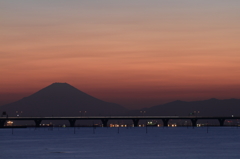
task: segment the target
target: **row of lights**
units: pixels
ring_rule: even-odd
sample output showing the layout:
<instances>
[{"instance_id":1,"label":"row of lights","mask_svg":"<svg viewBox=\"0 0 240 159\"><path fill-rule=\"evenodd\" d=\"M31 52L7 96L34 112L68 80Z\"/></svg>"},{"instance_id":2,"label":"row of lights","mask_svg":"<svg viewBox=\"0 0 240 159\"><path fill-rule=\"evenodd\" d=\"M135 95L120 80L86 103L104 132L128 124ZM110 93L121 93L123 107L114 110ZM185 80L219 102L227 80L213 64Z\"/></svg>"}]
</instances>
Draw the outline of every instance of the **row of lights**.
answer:
<instances>
[{"instance_id":1,"label":"row of lights","mask_svg":"<svg viewBox=\"0 0 240 159\"><path fill-rule=\"evenodd\" d=\"M189 113L190 117L191 115L195 115L196 113L196 115L200 113L200 111L196 111ZM19 117L21 113L22 115L23 111L16 111L16 114L18 115L15 115ZM86 111L79 111L80 115L84 115L83 116L88 112ZM146 112L147 111L140 111L140 112L143 116ZM231 116L234 117L234 115Z\"/></svg>"},{"instance_id":2,"label":"row of lights","mask_svg":"<svg viewBox=\"0 0 240 159\"><path fill-rule=\"evenodd\" d=\"M16 111L16 116L19 117L20 115L21 113L22 115L23 111ZM86 111L79 111L80 115L84 115L83 116L88 112Z\"/></svg>"},{"instance_id":3,"label":"row of lights","mask_svg":"<svg viewBox=\"0 0 240 159\"><path fill-rule=\"evenodd\" d=\"M201 111L194 111L188 114L191 116L191 115L195 115L196 113L196 117L200 112Z\"/></svg>"},{"instance_id":4,"label":"row of lights","mask_svg":"<svg viewBox=\"0 0 240 159\"><path fill-rule=\"evenodd\" d=\"M17 116L16 114L16 116L19 117L21 113L22 115L23 111L16 111Z\"/></svg>"},{"instance_id":5,"label":"row of lights","mask_svg":"<svg viewBox=\"0 0 240 159\"><path fill-rule=\"evenodd\" d=\"M127 127L130 125L122 124L110 124L109 127ZM7 121L6 125L9 126L13 126L13 121ZM168 124L168 127L177 127L177 124L175 123L173 124ZM40 124L40 126L50 126L54 124L50 123L48 124ZM204 126L207 124L198 124L195 126L199 127ZM140 125L142 124L139 124L138 127L146 127L146 125L144 124ZM158 124L154 126L160 127L164 125ZM62 124L62 127L66 127L65 123L63 126ZM230 123L233 121L228 121L226 122ZM240 126L239 123L238 121L238 126ZM132 127L134 127L133 125L132 123Z\"/></svg>"},{"instance_id":6,"label":"row of lights","mask_svg":"<svg viewBox=\"0 0 240 159\"><path fill-rule=\"evenodd\" d=\"M80 115L82 116L83 114L83 116L88 112L86 111L79 111Z\"/></svg>"}]
</instances>

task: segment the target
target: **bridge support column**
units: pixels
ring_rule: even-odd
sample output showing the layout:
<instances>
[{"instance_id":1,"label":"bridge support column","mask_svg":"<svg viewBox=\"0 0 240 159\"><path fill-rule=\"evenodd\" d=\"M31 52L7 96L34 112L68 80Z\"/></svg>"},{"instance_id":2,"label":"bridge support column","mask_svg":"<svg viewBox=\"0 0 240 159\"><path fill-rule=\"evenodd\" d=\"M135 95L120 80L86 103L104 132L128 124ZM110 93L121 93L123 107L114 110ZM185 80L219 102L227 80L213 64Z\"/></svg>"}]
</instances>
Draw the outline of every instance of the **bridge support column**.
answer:
<instances>
[{"instance_id":1,"label":"bridge support column","mask_svg":"<svg viewBox=\"0 0 240 159\"><path fill-rule=\"evenodd\" d=\"M224 126L225 119L224 118L220 118L218 119L220 123L220 126Z\"/></svg>"},{"instance_id":2,"label":"bridge support column","mask_svg":"<svg viewBox=\"0 0 240 159\"><path fill-rule=\"evenodd\" d=\"M138 125L139 119L132 119L133 121L134 127L138 127Z\"/></svg>"},{"instance_id":3,"label":"bridge support column","mask_svg":"<svg viewBox=\"0 0 240 159\"><path fill-rule=\"evenodd\" d=\"M75 125L76 119L69 119L70 127L74 127Z\"/></svg>"},{"instance_id":4,"label":"bridge support column","mask_svg":"<svg viewBox=\"0 0 240 159\"><path fill-rule=\"evenodd\" d=\"M103 127L107 127L107 124L109 119L101 119Z\"/></svg>"},{"instance_id":5,"label":"bridge support column","mask_svg":"<svg viewBox=\"0 0 240 159\"><path fill-rule=\"evenodd\" d=\"M36 126L36 127L40 127L41 121L43 120L37 119L35 121L34 119Z\"/></svg>"},{"instance_id":6,"label":"bridge support column","mask_svg":"<svg viewBox=\"0 0 240 159\"><path fill-rule=\"evenodd\" d=\"M191 120L193 128L194 127L198 126L197 125L197 120L199 120L194 118L192 119Z\"/></svg>"},{"instance_id":7,"label":"bridge support column","mask_svg":"<svg viewBox=\"0 0 240 159\"><path fill-rule=\"evenodd\" d=\"M6 121L7 120L2 119L4 120L0 120L0 128L4 127L4 125Z\"/></svg>"},{"instance_id":8,"label":"bridge support column","mask_svg":"<svg viewBox=\"0 0 240 159\"><path fill-rule=\"evenodd\" d=\"M168 127L168 123L169 119L162 119L163 123L164 128L165 127Z\"/></svg>"}]
</instances>

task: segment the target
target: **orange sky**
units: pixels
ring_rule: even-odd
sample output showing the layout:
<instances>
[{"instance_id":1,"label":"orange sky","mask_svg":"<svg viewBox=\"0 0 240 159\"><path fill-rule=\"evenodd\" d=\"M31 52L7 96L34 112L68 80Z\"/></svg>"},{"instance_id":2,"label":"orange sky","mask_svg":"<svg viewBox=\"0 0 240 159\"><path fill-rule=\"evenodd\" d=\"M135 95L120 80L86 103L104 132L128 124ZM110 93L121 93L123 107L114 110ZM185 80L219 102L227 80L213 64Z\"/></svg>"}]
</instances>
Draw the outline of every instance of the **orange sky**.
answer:
<instances>
[{"instance_id":1,"label":"orange sky","mask_svg":"<svg viewBox=\"0 0 240 159\"><path fill-rule=\"evenodd\" d=\"M104 0L100 1L66 1L62 0L44 1L30 1L26 0L20 1L0 1L0 104L16 100L33 93L54 82L66 82L87 93L103 100L117 103L129 108L138 108L147 107L175 100L199 100L211 98L240 98L240 9L239 11L240 1L235 0L227 1L222 0L204 1L181 0L165 1L129 0L117 1Z\"/></svg>"}]
</instances>

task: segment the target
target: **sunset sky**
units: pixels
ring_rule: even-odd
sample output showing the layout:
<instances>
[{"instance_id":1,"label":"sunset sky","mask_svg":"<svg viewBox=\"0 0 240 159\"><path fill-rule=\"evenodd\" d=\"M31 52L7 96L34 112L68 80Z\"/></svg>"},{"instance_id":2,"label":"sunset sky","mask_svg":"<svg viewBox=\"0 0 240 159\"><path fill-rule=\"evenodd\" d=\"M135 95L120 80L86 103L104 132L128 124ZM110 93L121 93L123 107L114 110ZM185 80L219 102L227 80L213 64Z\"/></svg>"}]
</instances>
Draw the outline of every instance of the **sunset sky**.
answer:
<instances>
[{"instance_id":1,"label":"sunset sky","mask_svg":"<svg viewBox=\"0 0 240 159\"><path fill-rule=\"evenodd\" d=\"M37 1L29 0L0 0L0 105L15 101L31 94L55 82L66 82L86 93L103 100L116 103L131 109L148 107L176 100L192 101L213 98L223 99L230 98L240 98L240 0L234 0L110 0L41 0Z\"/></svg>"}]
</instances>

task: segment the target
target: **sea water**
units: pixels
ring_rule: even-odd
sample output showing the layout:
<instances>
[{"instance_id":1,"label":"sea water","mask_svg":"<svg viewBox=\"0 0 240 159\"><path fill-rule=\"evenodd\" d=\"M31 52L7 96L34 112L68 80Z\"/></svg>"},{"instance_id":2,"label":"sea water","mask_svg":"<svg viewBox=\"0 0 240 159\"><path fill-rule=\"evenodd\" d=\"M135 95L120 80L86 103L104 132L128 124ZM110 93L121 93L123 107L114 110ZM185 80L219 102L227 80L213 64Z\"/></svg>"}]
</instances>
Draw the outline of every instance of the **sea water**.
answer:
<instances>
[{"instance_id":1,"label":"sea water","mask_svg":"<svg viewBox=\"0 0 240 159\"><path fill-rule=\"evenodd\" d=\"M134 159L240 159L240 128L234 127L201 127L197 128L183 127L165 128L161 127L123 128L84 128L80 128L29 128L21 129L17 128L13 129L0 129L0 159L7 159L73 159L77 158L84 159L127 159L125 158Z\"/></svg>"}]
</instances>

